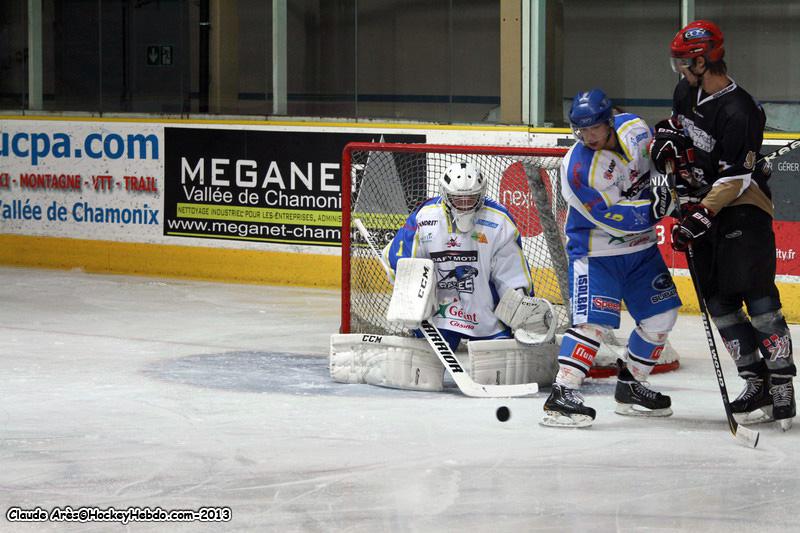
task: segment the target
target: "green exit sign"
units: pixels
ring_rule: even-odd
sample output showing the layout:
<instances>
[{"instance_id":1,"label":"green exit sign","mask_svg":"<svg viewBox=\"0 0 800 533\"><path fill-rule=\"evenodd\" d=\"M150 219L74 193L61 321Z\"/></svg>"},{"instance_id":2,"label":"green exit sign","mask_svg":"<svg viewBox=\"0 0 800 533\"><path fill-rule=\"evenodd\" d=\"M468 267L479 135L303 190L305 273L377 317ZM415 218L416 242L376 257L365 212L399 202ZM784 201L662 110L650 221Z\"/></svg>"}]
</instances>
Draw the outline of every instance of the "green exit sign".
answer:
<instances>
[{"instance_id":1,"label":"green exit sign","mask_svg":"<svg viewBox=\"0 0 800 533\"><path fill-rule=\"evenodd\" d=\"M146 52L146 66L172 66L174 62L173 59L173 46L169 45L148 45Z\"/></svg>"}]
</instances>

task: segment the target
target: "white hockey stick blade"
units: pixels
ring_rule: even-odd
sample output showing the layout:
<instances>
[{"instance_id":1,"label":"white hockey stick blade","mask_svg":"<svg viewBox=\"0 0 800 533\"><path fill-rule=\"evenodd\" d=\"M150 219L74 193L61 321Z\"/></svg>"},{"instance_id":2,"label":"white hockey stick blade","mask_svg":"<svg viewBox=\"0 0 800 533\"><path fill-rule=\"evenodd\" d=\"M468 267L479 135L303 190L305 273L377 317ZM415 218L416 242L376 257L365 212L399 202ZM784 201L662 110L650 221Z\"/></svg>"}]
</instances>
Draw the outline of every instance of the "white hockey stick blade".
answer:
<instances>
[{"instance_id":1,"label":"white hockey stick blade","mask_svg":"<svg viewBox=\"0 0 800 533\"><path fill-rule=\"evenodd\" d=\"M750 448L756 448L759 440L759 432L740 425L736 429L735 435L734 433L735 438L738 443Z\"/></svg>"},{"instance_id":2,"label":"white hockey stick blade","mask_svg":"<svg viewBox=\"0 0 800 533\"><path fill-rule=\"evenodd\" d=\"M538 383L507 385L483 385L475 382L461 366L447 343L444 339L436 326L426 320L421 323L420 328L430 345L461 392L466 396L482 398L501 398L525 396L538 393Z\"/></svg>"}]
</instances>

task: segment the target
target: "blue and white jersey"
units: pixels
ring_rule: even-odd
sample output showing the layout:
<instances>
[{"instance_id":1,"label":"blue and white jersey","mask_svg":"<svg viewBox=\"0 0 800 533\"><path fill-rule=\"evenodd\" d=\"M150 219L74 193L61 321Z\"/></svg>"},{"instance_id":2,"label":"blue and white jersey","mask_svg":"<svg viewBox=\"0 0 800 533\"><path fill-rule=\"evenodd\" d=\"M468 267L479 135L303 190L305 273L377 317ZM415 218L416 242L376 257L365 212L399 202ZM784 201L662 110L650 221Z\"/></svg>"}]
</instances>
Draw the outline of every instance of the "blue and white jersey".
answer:
<instances>
[{"instance_id":1,"label":"blue and white jersey","mask_svg":"<svg viewBox=\"0 0 800 533\"><path fill-rule=\"evenodd\" d=\"M428 200L409 216L404 226L399 229L391 243L383 250L384 257L395 271L398 259L406 257L430 258L435 266L437 283L436 290L438 309L431 320L439 329L457 332L467 337L485 337L494 335L507 329L494 314L495 306L506 290L521 288L529 296L533 288L529 266L522 250L520 234L511 216L504 206L486 197L483 206L475 215L475 226L469 233L460 232L452 222L441 197L435 197Z\"/></svg>"},{"instance_id":2,"label":"blue and white jersey","mask_svg":"<svg viewBox=\"0 0 800 533\"><path fill-rule=\"evenodd\" d=\"M567 250L570 257L603 256L626 254L648 248L656 243L655 222L650 211L649 187L644 187L638 197L629 199L624 194L638 180L649 180L651 166L648 147L653 135L646 123L636 115L626 113L614 116L614 125L620 145L618 150L591 150L579 142L572 146L563 160L561 171L561 191L569 206L565 230L567 237Z\"/></svg>"}]
</instances>

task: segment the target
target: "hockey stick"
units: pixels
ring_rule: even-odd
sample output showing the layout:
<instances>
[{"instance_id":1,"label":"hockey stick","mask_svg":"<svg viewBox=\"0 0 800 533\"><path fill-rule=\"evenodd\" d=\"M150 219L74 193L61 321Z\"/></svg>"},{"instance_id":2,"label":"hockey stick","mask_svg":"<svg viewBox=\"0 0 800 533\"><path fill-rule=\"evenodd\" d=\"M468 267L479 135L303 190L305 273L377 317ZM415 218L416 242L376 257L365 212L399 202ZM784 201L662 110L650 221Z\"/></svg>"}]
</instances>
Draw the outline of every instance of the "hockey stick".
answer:
<instances>
[{"instance_id":1,"label":"hockey stick","mask_svg":"<svg viewBox=\"0 0 800 533\"><path fill-rule=\"evenodd\" d=\"M454 354L436 326L427 320L422 320L420 328L424 336L444 367L459 389L465 396L487 398L514 397L532 395L538 392L538 383L507 385L483 385L476 382L464 371ZM367 229L359 218L354 218L353 223L367 243L372 253L379 262L391 280L393 274L391 269L375 245Z\"/></svg>"},{"instance_id":2,"label":"hockey stick","mask_svg":"<svg viewBox=\"0 0 800 533\"><path fill-rule=\"evenodd\" d=\"M701 314L705 332L715 371L729 427L737 442L745 446L753 448L757 446L759 438L759 432L740 425L734 419L730 404L724 377L710 322L708 311L694 263L694 253L691 241L686 249L686 256L690 275L699 304ZM670 188L679 218L682 216L682 212L679 199L674 185L675 181L673 162L667 161L667 174L670 180Z\"/></svg>"},{"instance_id":3,"label":"hockey stick","mask_svg":"<svg viewBox=\"0 0 800 533\"><path fill-rule=\"evenodd\" d=\"M754 167L762 162L766 162L771 165L773 160L780 157L797 148L800 147L800 139L797 139L790 142L771 153L760 158L754 165ZM713 184L708 184L694 192L692 196L702 197L710 191Z\"/></svg>"},{"instance_id":4,"label":"hockey stick","mask_svg":"<svg viewBox=\"0 0 800 533\"><path fill-rule=\"evenodd\" d=\"M764 161L771 163L774 159L784 156L787 153L799 147L800 147L800 139L798 139L790 142L771 153L762 157L757 163Z\"/></svg>"},{"instance_id":5,"label":"hockey stick","mask_svg":"<svg viewBox=\"0 0 800 533\"><path fill-rule=\"evenodd\" d=\"M799 147L800 147L800 138L790 142L771 153L762 157L755 163L754 167L763 162L767 162L771 165L772 161ZM630 199L637 197L644 188L650 184L650 180L645 175L622 194L627 198ZM709 184L697 189L692 195L692 197L701 197L708 193L711 189L713 185Z\"/></svg>"}]
</instances>

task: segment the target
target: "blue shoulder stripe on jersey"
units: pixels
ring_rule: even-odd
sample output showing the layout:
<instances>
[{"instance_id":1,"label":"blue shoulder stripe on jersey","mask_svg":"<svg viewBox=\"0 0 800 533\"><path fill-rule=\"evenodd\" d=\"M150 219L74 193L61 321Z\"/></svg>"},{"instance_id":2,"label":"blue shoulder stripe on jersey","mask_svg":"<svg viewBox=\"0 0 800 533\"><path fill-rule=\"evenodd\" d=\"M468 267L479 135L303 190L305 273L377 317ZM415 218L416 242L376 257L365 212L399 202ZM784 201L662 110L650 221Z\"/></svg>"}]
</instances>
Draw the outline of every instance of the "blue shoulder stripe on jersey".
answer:
<instances>
[{"instance_id":1,"label":"blue shoulder stripe on jersey","mask_svg":"<svg viewBox=\"0 0 800 533\"><path fill-rule=\"evenodd\" d=\"M487 197L484 200L484 205L486 206L502 212L508 215L508 211L505 206L501 204L497 201L491 198Z\"/></svg>"},{"instance_id":2,"label":"blue shoulder stripe on jersey","mask_svg":"<svg viewBox=\"0 0 800 533\"><path fill-rule=\"evenodd\" d=\"M437 205L441 204L443 200L441 196L432 197L421 204L409 215L404 224L403 229L407 229L410 231L416 231L417 227L416 220L419 212L423 209L433 205Z\"/></svg>"},{"instance_id":3,"label":"blue shoulder stripe on jersey","mask_svg":"<svg viewBox=\"0 0 800 533\"><path fill-rule=\"evenodd\" d=\"M619 129L620 126L630 121L635 120L641 120L640 116L630 113L621 113L614 116L614 125L615 129Z\"/></svg>"},{"instance_id":4,"label":"blue shoulder stripe on jersey","mask_svg":"<svg viewBox=\"0 0 800 533\"><path fill-rule=\"evenodd\" d=\"M516 228L516 222L511 214L506 207L495 200L490 198L486 197L484 201L484 208L490 210L495 211L503 217L507 218Z\"/></svg>"},{"instance_id":5,"label":"blue shoulder stripe on jersey","mask_svg":"<svg viewBox=\"0 0 800 533\"><path fill-rule=\"evenodd\" d=\"M590 168L596 152L587 147L580 142L573 147L568 163L567 169L572 175L566 176L572 191L576 191L586 185L584 181L588 179Z\"/></svg>"}]
</instances>

